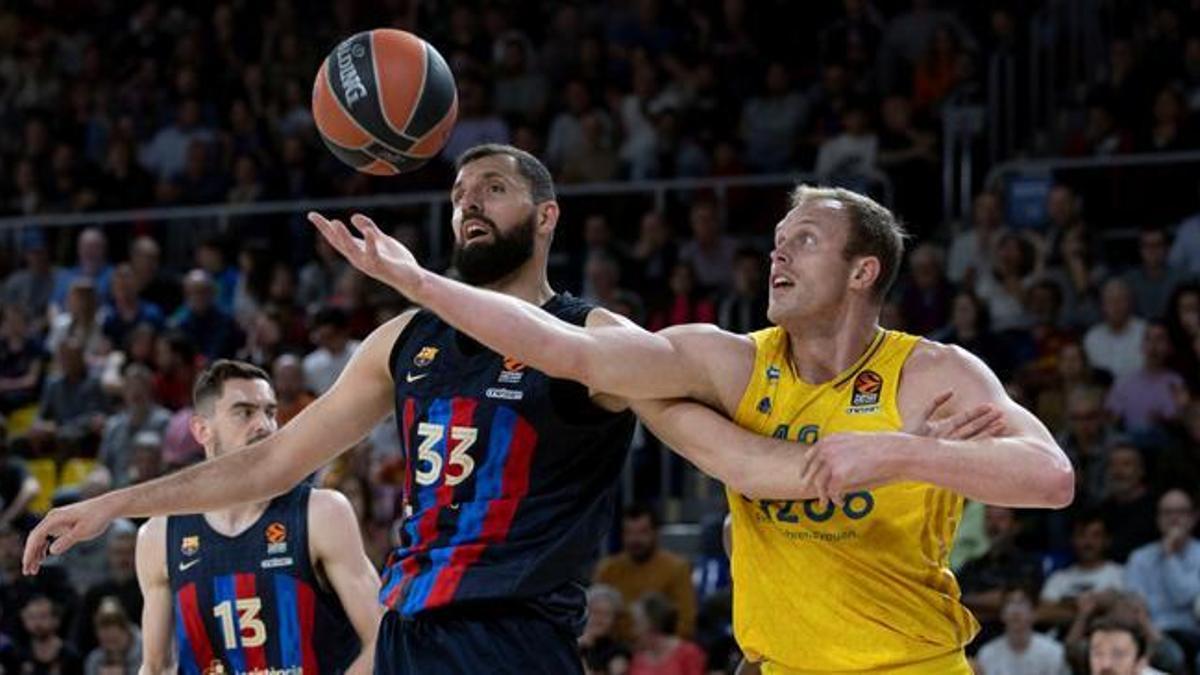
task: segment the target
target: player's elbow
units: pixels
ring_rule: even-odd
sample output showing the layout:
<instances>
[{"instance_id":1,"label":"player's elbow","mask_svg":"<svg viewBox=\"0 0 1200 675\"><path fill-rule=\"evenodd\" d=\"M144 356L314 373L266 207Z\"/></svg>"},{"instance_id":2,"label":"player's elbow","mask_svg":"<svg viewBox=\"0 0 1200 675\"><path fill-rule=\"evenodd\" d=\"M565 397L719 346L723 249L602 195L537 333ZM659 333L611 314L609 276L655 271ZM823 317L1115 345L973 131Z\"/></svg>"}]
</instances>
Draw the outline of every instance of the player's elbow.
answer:
<instances>
[{"instance_id":1,"label":"player's elbow","mask_svg":"<svg viewBox=\"0 0 1200 675\"><path fill-rule=\"evenodd\" d=\"M1055 509L1065 508L1073 502L1076 484L1074 471L1069 462L1065 462L1065 466L1055 465L1047 473L1045 490L1046 506Z\"/></svg>"},{"instance_id":2,"label":"player's elbow","mask_svg":"<svg viewBox=\"0 0 1200 675\"><path fill-rule=\"evenodd\" d=\"M1076 483L1074 470L1070 462L1063 453L1056 448L1047 453L1047 461L1037 468L1037 479L1029 482L1030 487L1036 487L1036 494L1032 496L1037 500L1037 506L1044 508L1059 509L1067 507L1073 502Z\"/></svg>"}]
</instances>

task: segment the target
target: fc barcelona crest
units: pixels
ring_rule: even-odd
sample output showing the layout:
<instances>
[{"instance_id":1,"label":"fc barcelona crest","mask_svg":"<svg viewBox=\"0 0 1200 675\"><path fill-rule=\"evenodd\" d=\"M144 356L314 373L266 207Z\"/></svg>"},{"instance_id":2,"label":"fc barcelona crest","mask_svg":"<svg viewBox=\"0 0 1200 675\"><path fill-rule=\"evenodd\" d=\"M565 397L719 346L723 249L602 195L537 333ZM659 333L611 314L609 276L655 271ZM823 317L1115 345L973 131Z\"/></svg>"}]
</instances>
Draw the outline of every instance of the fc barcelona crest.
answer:
<instances>
[{"instance_id":1,"label":"fc barcelona crest","mask_svg":"<svg viewBox=\"0 0 1200 675\"><path fill-rule=\"evenodd\" d=\"M200 540L199 536L187 536L182 538L181 545L181 553L185 556L193 556L198 552L200 544Z\"/></svg>"},{"instance_id":2,"label":"fc barcelona crest","mask_svg":"<svg viewBox=\"0 0 1200 675\"><path fill-rule=\"evenodd\" d=\"M439 350L437 347L429 346L424 346L417 354L413 360L414 365L418 367L426 367L434 360Z\"/></svg>"}]
</instances>

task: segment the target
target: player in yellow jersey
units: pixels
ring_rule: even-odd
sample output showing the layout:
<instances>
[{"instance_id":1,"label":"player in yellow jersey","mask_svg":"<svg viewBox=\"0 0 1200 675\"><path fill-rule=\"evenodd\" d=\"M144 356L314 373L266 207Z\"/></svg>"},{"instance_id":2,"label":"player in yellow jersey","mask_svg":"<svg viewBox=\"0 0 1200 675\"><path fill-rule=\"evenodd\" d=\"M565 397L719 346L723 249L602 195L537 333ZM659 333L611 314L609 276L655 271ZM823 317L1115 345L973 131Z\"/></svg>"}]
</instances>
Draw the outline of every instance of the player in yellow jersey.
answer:
<instances>
[{"instance_id":1,"label":"player in yellow jersey","mask_svg":"<svg viewBox=\"0 0 1200 675\"><path fill-rule=\"evenodd\" d=\"M564 323L525 300L462 284L421 269L408 251L360 214L350 221L364 236L356 239L341 222L310 216L326 237L355 267L395 288L491 348L550 375L580 381L611 406L629 401L660 437L728 486L733 520L734 622L740 646L768 673L970 673L962 650L976 626L962 607L946 559L964 498L1008 506L1061 507L1072 501L1074 482L1071 466L1042 424L1010 399L986 365L961 350L880 329L878 319L883 296L895 278L903 251L903 234L890 211L853 192L800 187L794 195L793 207L777 227L772 263L769 315L777 327L751 336L734 335L710 326L680 326L653 334L600 309L590 312L584 327ZM982 405L994 406L1004 420L1002 437L949 440L919 436L927 409L948 387L954 394L944 405L957 418ZM77 509L57 515L44 530L72 540L99 530L89 513ZM464 200L498 199L514 188L500 175L484 180L485 196L470 194ZM541 219L533 232L539 249L548 248L555 222ZM27 569L43 547L40 538L27 548ZM722 412L754 435L708 412L707 407ZM473 213L464 209L463 228Z\"/></svg>"},{"instance_id":2,"label":"player in yellow jersey","mask_svg":"<svg viewBox=\"0 0 1200 675\"><path fill-rule=\"evenodd\" d=\"M1070 463L1040 421L1010 399L988 366L962 349L879 328L880 307L902 261L904 233L892 213L869 198L844 190L798 187L791 209L775 230L768 315L775 327L744 337L705 325L674 327L654 335L605 312L592 311L584 328L567 324L524 302L424 272L406 250L362 215L351 220L365 238L357 239L341 223L314 216L314 223L355 266L396 288L488 346L554 376L579 380L596 392L626 399L662 438L727 483L733 526L734 628L740 645L765 673L828 673L969 674L963 650L979 627L962 603L947 559L965 498L1006 506L1063 507L1073 498L1074 480ZM932 439L914 434L930 402L949 387L954 394L947 407L960 413L983 403L1001 411L1006 429L1000 437L965 440ZM738 431L682 406L652 400L688 398L722 412L763 439L752 448ZM730 468L729 457L742 459L740 467ZM679 448L686 427L688 448Z\"/></svg>"}]
</instances>

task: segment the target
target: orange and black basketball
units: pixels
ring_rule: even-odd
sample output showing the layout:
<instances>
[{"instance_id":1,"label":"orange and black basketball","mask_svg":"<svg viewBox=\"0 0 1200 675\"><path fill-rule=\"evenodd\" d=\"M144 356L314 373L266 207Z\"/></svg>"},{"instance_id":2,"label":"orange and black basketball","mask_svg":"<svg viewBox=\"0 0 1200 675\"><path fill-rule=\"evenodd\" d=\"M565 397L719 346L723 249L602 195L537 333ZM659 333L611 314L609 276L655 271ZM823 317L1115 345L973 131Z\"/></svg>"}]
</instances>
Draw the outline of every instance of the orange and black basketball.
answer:
<instances>
[{"instance_id":1,"label":"orange and black basketball","mask_svg":"<svg viewBox=\"0 0 1200 675\"><path fill-rule=\"evenodd\" d=\"M314 82L312 108L317 127L325 143L337 157L357 170L376 175L389 175L416 169L440 152L451 132L457 116L457 93L453 75L444 59L431 45L411 33L393 29L377 29L354 35L337 45L321 66Z\"/></svg>"}]
</instances>

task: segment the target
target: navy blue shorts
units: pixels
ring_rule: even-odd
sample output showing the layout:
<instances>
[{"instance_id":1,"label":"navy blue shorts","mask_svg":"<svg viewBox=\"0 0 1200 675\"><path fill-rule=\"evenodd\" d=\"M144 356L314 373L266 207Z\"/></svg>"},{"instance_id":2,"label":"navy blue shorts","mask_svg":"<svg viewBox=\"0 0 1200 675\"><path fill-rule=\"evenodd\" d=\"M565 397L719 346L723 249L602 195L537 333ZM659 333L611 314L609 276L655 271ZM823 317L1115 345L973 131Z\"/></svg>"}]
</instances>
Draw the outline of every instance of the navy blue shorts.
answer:
<instances>
[{"instance_id":1,"label":"navy blue shorts","mask_svg":"<svg viewBox=\"0 0 1200 675\"><path fill-rule=\"evenodd\" d=\"M405 618L392 609L386 613L379 630L375 654L375 673L381 675L539 675L580 675L584 672L575 637L569 630L527 609L518 606L513 609L495 609L428 613L416 618Z\"/></svg>"}]
</instances>

